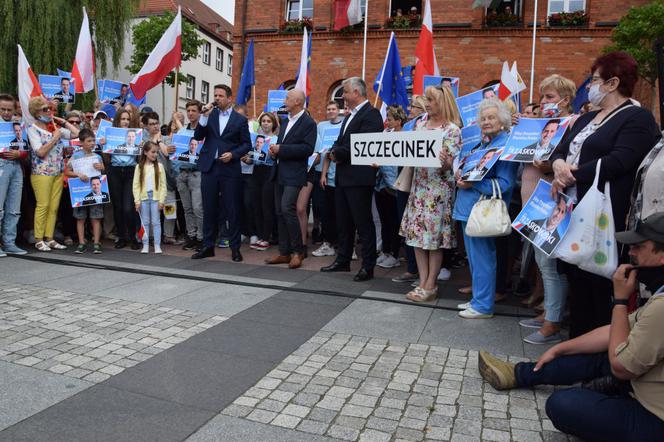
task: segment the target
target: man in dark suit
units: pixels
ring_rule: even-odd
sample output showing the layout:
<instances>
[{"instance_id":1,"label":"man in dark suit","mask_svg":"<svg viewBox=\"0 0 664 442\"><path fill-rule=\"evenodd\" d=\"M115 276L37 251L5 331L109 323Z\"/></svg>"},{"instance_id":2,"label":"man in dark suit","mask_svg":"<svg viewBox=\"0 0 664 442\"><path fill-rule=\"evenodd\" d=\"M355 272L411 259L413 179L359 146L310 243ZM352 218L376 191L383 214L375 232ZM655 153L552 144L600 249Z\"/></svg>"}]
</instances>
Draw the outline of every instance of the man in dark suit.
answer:
<instances>
[{"instance_id":1,"label":"man in dark suit","mask_svg":"<svg viewBox=\"0 0 664 442\"><path fill-rule=\"evenodd\" d=\"M288 111L288 119L285 124L281 124L277 142L269 147L269 155L276 160L276 164L272 171L270 180L276 182L274 189L276 213L278 220L279 242L279 255L273 257L266 260L266 264L279 264L288 263L291 270L300 267L304 256L304 245L296 209L296 204L300 190L307 183L307 160L314 150L317 134L317 127L315 121L304 111L305 95L300 89L293 89L288 92L285 102L285 106Z\"/></svg>"},{"instance_id":2,"label":"man in dark suit","mask_svg":"<svg viewBox=\"0 0 664 442\"><path fill-rule=\"evenodd\" d=\"M343 81L343 97L350 111L343 121L339 136L330 150L330 157L336 164L336 181L335 202L339 241L338 253L334 263L320 269L324 272L350 271L350 265L356 228L362 242L362 269L354 276L354 281L365 281L373 278L373 271L376 261L376 234L371 210L373 190L376 177L376 169L370 166L351 165L351 134L380 132L384 129L382 116L379 111L368 103L366 83L358 77L351 77Z\"/></svg>"},{"instance_id":3,"label":"man in dark suit","mask_svg":"<svg viewBox=\"0 0 664 442\"><path fill-rule=\"evenodd\" d=\"M558 227L565 218L568 210L567 202L564 196L559 193L557 202L549 217L545 219L533 220L521 228L520 232L529 239L542 250L549 255L560 241L561 237L558 231Z\"/></svg>"},{"instance_id":4,"label":"man in dark suit","mask_svg":"<svg viewBox=\"0 0 664 442\"><path fill-rule=\"evenodd\" d=\"M540 138L537 142L527 146L522 149L522 153L517 154L513 159L515 161L531 162L535 159L540 160L548 158L556 146L550 143L559 128L560 123L560 119L552 119L546 123L542 130Z\"/></svg>"},{"instance_id":5,"label":"man in dark suit","mask_svg":"<svg viewBox=\"0 0 664 442\"><path fill-rule=\"evenodd\" d=\"M137 155L139 147L136 144L137 132L133 129L127 130L125 143L116 146L116 148L112 151L117 154L122 154Z\"/></svg>"},{"instance_id":6,"label":"man in dark suit","mask_svg":"<svg viewBox=\"0 0 664 442\"><path fill-rule=\"evenodd\" d=\"M221 84L214 87L214 104L208 104L203 108L199 122L194 133L194 138L205 141L199 153L198 166L202 174L201 185L203 200L203 246L191 259L198 259L214 256L214 247L217 237L219 214L221 204L229 224L229 240L233 261L238 262L243 260L240 250L240 236L239 215L242 180L240 160L251 148L250 137L247 118L234 111L232 107L232 90L226 85Z\"/></svg>"},{"instance_id":7,"label":"man in dark suit","mask_svg":"<svg viewBox=\"0 0 664 442\"><path fill-rule=\"evenodd\" d=\"M70 91L70 79L65 77L61 77L61 90L57 92L52 97L61 101L60 102L67 104L70 103L74 103L74 95Z\"/></svg>"},{"instance_id":8,"label":"man in dark suit","mask_svg":"<svg viewBox=\"0 0 664 442\"><path fill-rule=\"evenodd\" d=\"M110 201L110 197L108 193L102 191L101 179L97 175L97 177L90 177L90 183L92 191L85 196L82 203L83 206L99 204L107 203Z\"/></svg>"}]
</instances>

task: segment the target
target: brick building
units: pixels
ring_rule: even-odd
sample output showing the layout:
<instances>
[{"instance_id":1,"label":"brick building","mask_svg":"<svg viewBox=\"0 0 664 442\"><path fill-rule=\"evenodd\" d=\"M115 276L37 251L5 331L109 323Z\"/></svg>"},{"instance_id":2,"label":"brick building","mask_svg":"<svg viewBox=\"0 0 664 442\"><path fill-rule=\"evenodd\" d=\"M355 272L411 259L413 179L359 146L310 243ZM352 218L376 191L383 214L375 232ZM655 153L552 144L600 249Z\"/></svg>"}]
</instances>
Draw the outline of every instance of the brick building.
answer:
<instances>
[{"instance_id":1,"label":"brick building","mask_svg":"<svg viewBox=\"0 0 664 442\"><path fill-rule=\"evenodd\" d=\"M490 9L480 8L472 9L473 0L431 0L435 50L442 75L460 76L460 94L465 94L500 76L502 62L516 60L522 77L529 83L531 60L532 29L534 0L493 1ZM593 60L610 41L611 31L630 6L644 5L649 0L632 0L621 2L610 0L539 0L538 5L535 86L547 75L558 73L573 79L578 84L584 79ZM237 88L244 56L244 45L254 38L257 108L259 113L265 103L268 90L293 83L299 63L302 32L288 33L283 31L286 20L298 17L300 0L236 0L235 18L233 84ZM303 0L303 17L311 17L313 23L311 69L312 94L310 108L315 118L322 118L325 103L337 92L341 80L348 76L361 75L363 38L362 25L340 31L333 31L335 0ZM391 30L387 22L400 9L406 14L414 5L421 12L423 2L419 0L369 0L366 81L372 83L383 61ZM414 23L411 29L395 29L403 66L415 63L415 49L419 34L420 23ZM559 26L551 16L554 12L585 11L585 25ZM636 96L646 104L650 102L649 89L644 85L637 88ZM527 100L529 91L525 91L522 99Z\"/></svg>"}]
</instances>

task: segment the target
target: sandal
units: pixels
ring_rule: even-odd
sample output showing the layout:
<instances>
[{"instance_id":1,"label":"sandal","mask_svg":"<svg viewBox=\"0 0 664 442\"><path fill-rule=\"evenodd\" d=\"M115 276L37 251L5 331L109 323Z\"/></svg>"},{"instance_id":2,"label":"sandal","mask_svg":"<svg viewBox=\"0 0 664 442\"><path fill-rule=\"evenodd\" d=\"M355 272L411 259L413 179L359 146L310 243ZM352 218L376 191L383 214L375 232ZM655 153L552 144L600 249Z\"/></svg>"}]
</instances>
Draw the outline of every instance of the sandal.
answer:
<instances>
[{"instance_id":1,"label":"sandal","mask_svg":"<svg viewBox=\"0 0 664 442\"><path fill-rule=\"evenodd\" d=\"M437 287L431 290L425 290L420 287L416 287L415 289L409 292L406 296L409 300L416 302L427 302L432 301L436 299L438 294Z\"/></svg>"},{"instance_id":2,"label":"sandal","mask_svg":"<svg viewBox=\"0 0 664 442\"><path fill-rule=\"evenodd\" d=\"M458 292L465 295L469 295L472 294L472 286L466 286L468 287L463 287L459 289L458 288Z\"/></svg>"},{"instance_id":3,"label":"sandal","mask_svg":"<svg viewBox=\"0 0 664 442\"><path fill-rule=\"evenodd\" d=\"M43 252L49 252L52 250L44 241L40 241L35 244L35 248L40 251Z\"/></svg>"},{"instance_id":4,"label":"sandal","mask_svg":"<svg viewBox=\"0 0 664 442\"><path fill-rule=\"evenodd\" d=\"M63 250L67 249L67 246L61 244L54 240L52 240L45 244L52 249L59 250Z\"/></svg>"}]
</instances>

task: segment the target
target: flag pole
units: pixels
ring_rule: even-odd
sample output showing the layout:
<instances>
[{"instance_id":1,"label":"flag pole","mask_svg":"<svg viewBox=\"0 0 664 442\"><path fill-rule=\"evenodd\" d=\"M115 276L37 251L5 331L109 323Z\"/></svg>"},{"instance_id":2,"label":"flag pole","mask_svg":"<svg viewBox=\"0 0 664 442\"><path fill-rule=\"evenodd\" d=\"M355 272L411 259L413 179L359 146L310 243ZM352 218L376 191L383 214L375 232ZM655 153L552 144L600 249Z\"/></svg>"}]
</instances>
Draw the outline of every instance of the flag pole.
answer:
<instances>
[{"instance_id":1,"label":"flag pole","mask_svg":"<svg viewBox=\"0 0 664 442\"><path fill-rule=\"evenodd\" d=\"M174 112L179 110L178 109L179 91L179 66L177 66L175 70L175 95Z\"/></svg>"},{"instance_id":2,"label":"flag pole","mask_svg":"<svg viewBox=\"0 0 664 442\"><path fill-rule=\"evenodd\" d=\"M535 64L536 35L537 23L538 0L534 0L534 13L533 26L532 41L531 64L530 82L529 99L529 103L533 101L534 76Z\"/></svg>"},{"instance_id":3,"label":"flag pole","mask_svg":"<svg viewBox=\"0 0 664 442\"><path fill-rule=\"evenodd\" d=\"M255 89L255 85L252 85L252 89L253 107L253 116L255 120L256 118L256 98Z\"/></svg>"},{"instance_id":4,"label":"flag pole","mask_svg":"<svg viewBox=\"0 0 664 442\"><path fill-rule=\"evenodd\" d=\"M388 58L390 53L391 47L391 45L394 39L394 31L392 31L390 36L390 40L389 41L385 59L382 67L381 72L378 88L376 93L376 97L374 103L374 107L376 107L380 92L381 92L384 75Z\"/></svg>"},{"instance_id":5,"label":"flag pole","mask_svg":"<svg viewBox=\"0 0 664 442\"><path fill-rule=\"evenodd\" d=\"M368 19L368 12L369 0L366 0L365 6L364 23L364 28L363 47L362 70L362 80L365 80L366 64L366 55L367 41Z\"/></svg>"}]
</instances>

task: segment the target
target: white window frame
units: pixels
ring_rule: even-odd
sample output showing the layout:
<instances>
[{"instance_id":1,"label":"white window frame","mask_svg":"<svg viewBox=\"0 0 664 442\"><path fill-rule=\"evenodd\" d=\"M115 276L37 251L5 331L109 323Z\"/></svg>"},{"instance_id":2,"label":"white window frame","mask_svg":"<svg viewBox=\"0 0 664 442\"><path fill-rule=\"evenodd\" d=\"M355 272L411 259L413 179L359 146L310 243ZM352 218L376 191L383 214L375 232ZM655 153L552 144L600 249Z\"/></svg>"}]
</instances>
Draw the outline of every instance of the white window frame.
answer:
<instances>
[{"instance_id":1,"label":"white window frame","mask_svg":"<svg viewBox=\"0 0 664 442\"><path fill-rule=\"evenodd\" d=\"M423 13L423 4L424 0L420 0L420 7L418 12L421 16ZM392 0L389 0L389 2L388 15L391 16L392 12ZM361 3L361 7L364 12L366 5L366 0L362 0ZM406 15L408 15L409 11L401 11Z\"/></svg>"},{"instance_id":2,"label":"white window frame","mask_svg":"<svg viewBox=\"0 0 664 442\"><path fill-rule=\"evenodd\" d=\"M196 80L194 76L190 75L187 75L187 81L185 90L186 92L186 98L189 100L195 99L195 84Z\"/></svg>"},{"instance_id":3,"label":"white window frame","mask_svg":"<svg viewBox=\"0 0 664 442\"><path fill-rule=\"evenodd\" d=\"M562 1L563 3L563 10L561 11L554 11L556 12L551 11L551 0L548 0L547 5L547 17L548 17L554 13L558 13L563 12L567 13L571 12L582 11L586 11L587 4L586 0L580 0L583 1L583 8L574 11L570 11L570 7L569 6L570 0L555 0L558 1Z\"/></svg>"},{"instance_id":4,"label":"white window frame","mask_svg":"<svg viewBox=\"0 0 664 442\"><path fill-rule=\"evenodd\" d=\"M208 103L209 101L209 94L210 86L209 82L203 80L201 84L201 102L204 103Z\"/></svg>"},{"instance_id":5,"label":"white window frame","mask_svg":"<svg viewBox=\"0 0 664 442\"><path fill-rule=\"evenodd\" d=\"M224 52L222 48L216 48L216 58L215 67L217 71L223 72L224 58Z\"/></svg>"},{"instance_id":6,"label":"white window frame","mask_svg":"<svg viewBox=\"0 0 664 442\"><path fill-rule=\"evenodd\" d=\"M203 49L202 58L203 63L207 65L210 65L211 61L210 55L211 51L211 43L206 41L203 45Z\"/></svg>"},{"instance_id":7,"label":"white window frame","mask_svg":"<svg viewBox=\"0 0 664 442\"><path fill-rule=\"evenodd\" d=\"M305 0L286 0L286 8L285 10L286 14L285 18L287 21L290 20L298 19L299 15L299 2ZM302 18L313 18L314 8L314 0L311 0L311 7L305 7L303 4L302 13ZM291 18L291 12L295 13L293 18Z\"/></svg>"},{"instance_id":8,"label":"white window frame","mask_svg":"<svg viewBox=\"0 0 664 442\"><path fill-rule=\"evenodd\" d=\"M233 57L231 53L228 53L227 56L228 57L227 62L227 75L232 76L232 61Z\"/></svg>"},{"instance_id":9,"label":"white window frame","mask_svg":"<svg viewBox=\"0 0 664 442\"><path fill-rule=\"evenodd\" d=\"M343 85L344 84L340 83L332 90L332 92L330 96L330 101L336 101L339 106L340 111L340 115L345 115L344 101L342 97L343 91ZM340 94L338 98L337 94Z\"/></svg>"}]
</instances>

